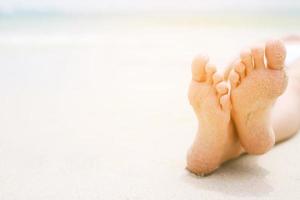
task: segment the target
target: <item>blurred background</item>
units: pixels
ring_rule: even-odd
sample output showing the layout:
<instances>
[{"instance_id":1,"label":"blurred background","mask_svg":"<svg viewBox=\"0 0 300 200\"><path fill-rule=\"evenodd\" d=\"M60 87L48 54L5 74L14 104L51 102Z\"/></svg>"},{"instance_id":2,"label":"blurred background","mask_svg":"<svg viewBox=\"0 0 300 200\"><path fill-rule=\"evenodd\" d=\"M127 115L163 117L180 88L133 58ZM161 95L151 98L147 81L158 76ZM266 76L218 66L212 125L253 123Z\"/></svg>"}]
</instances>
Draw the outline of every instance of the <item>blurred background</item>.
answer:
<instances>
[{"instance_id":1,"label":"blurred background","mask_svg":"<svg viewBox=\"0 0 300 200\"><path fill-rule=\"evenodd\" d=\"M266 170L259 168L255 171L259 177L254 180L250 177L235 174L236 169L228 166L226 170L240 178L234 182L225 171L204 182L199 182L185 172L185 153L192 141L197 125L186 98L187 88L190 78L190 62L197 53L206 52L213 62L222 70L243 48L266 39L300 33L300 0L226 0L165 0L84 0L7 0L0 3L0 199L186 199L192 199L196 196L202 199L208 199L226 197L234 198L272 195L278 198L286 198L285 194L299 195L297 182L289 182L274 189L282 180L281 174L286 173L277 170L280 163L269 165L269 170L275 170L277 176L268 177ZM255 158L248 156L234 166L247 166ZM290 173L298 171L296 166L290 165Z\"/></svg>"}]
</instances>

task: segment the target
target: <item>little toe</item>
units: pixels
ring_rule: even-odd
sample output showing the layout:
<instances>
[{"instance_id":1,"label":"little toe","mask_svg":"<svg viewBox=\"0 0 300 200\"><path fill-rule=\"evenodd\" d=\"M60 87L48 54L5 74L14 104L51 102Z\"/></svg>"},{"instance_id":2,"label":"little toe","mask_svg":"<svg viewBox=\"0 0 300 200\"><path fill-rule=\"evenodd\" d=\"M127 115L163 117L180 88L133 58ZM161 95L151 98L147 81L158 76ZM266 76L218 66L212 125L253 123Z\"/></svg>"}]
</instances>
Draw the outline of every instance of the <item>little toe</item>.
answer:
<instances>
[{"instance_id":1,"label":"little toe","mask_svg":"<svg viewBox=\"0 0 300 200\"><path fill-rule=\"evenodd\" d=\"M212 63L207 63L205 67L206 75L206 82L210 84L214 83L213 82L213 75L215 74L216 70L216 69L215 65L211 64Z\"/></svg>"},{"instance_id":2,"label":"little toe","mask_svg":"<svg viewBox=\"0 0 300 200\"><path fill-rule=\"evenodd\" d=\"M272 69L276 69L278 70L283 69L286 56L286 50L284 45L282 41L278 40L271 40L266 43L265 51L267 62L268 68Z\"/></svg>"},{"instance_id":3,"label":"little toe","mask_svg":"<svg viewBox=\"0 0 300 200\"><path fill-rule=\"evenodd\" d=\"M195 57L192 63L192 78L193 80L198 82L202 82L206 80L205 77L205 67L208 61L208 57L204 55L199 55Z\"/></svg>"},{"instance_id":4,"label":"little toe","mask_svg":"<svg viewBox=\"0 0 300 200\"><path fill-rule=\"evenodd\" d=\"M230 72L229 79L231 86L231 88L233 88L237 87L240 79L239 74L233 70Z\"/></svg>"},{"instance_id":5,"label":"little toe","mask_svg":"<svg viewBox=\"0 0 300 200\"><path fill-rule=\"evenodd\" d=\"M222 96L221 95L220 100L221 108L225 111L230 111L231 109L231 102L229 94L227 94Z\"/></svg>"},{"instance_id":6,"label":"little toe","mask_svg":"<svg viewBox=\"0 0 300 200\"><path fill-rule=\"evenodd\" d=\"M246 73L245 75L245 70L246 68L244 64L240 62L236 62L238 63L235 63L235 68L234 66L235 71L239 74L241 80L245 77Z\"/></svg>"},{"instance_id":7,"label":"little toe","mask_svg":"<svg viewBox=\"0 0 300 200\"><path fill-rule=\"evenodd\" d=\"M216 90L218 94L218 96L224 95L224 94L228 93L229 89L227 83L225 82L221 82L216 85Z\"/></svg>"},{"instance_id":8,"label":"little toe","mask_svg":"<svg viewBox=\"0 0 300 200\"><path fill-rule=\"evenodd\" d=\"M247 50L242 51L240 55L240 59L243 64L245 65L246 69L246 73L247 75L252 71L254 67L253 65L253 61L252 57L251 52L249 49L245 49Z\"/></svg>"},{"instance_id":9,"label":"little toe","mask_svg":"<svg viewBox=\"0 0 300 200\"><path fill-rule=\"evenodd\" d=\"M254 68L258 69L263 68L265 68L264 57L264 49L261 47L253 47L251 51L252 51L252 55L254 63Z\"/></svg>"}]
</instances>

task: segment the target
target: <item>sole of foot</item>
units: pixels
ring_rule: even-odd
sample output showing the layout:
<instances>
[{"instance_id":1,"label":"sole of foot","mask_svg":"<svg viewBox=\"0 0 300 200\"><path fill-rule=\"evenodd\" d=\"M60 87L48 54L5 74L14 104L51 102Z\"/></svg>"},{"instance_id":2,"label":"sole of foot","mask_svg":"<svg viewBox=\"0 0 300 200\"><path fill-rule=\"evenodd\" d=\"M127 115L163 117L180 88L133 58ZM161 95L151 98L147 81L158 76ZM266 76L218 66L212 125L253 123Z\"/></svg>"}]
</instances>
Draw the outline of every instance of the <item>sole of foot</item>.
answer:
<instances>
[{"instance_id":1,"label":"sole of foot","mask_svg":"<svg viewBox=\"0 0 300 200\"><path fill-rule=\"evenodd\" d=\"M216 73L216 67L208 62L208 58L204 56L197 56L194 60L192 66L192 80L189 89L188 99L193 108L198 120L199 126L194 142L187 155L187 169L193 173L200 175L205 175L210 173L219 167L226 157L227 150L226 146L233 140L231 116L231 106L228 83L224 82L222 77Z\"/></svg>"},{"instance_id":2,"label":"sole of foot","mask_svg":"<svg viewBox=\"0 0 300 200\"><path fill-rule=\"evenodd\" d=\"M246 152L253 154L262 154L268 151L275 143L275 137L271 122L271 115L272 107L278 97L285 91L287 84L287 77L284 68L284 63L286 55L286 51L283 43L279 40L271 40L266 43L265 48L261 47L254 47L250 50L243 51L240 55L240 60L234 64L233 68L229 75L231 87L232 115L239 137L241 143Z\"/></svg>"}]
</instances>

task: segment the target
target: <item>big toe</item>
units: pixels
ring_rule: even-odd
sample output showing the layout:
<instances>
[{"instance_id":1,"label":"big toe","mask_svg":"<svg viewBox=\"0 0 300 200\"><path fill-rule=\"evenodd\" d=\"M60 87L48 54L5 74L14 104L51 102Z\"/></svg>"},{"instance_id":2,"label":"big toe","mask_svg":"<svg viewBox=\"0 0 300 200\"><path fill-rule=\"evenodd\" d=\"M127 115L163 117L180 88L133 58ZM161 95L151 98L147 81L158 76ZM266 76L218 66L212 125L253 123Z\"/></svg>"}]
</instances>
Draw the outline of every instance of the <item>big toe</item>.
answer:
<instances>
[{"instance_id":1,"label":"big toe","mask_svg":"<svg viewBox=\"0 0 300 200\"><path fill-rule=\"evenodd\" d=\"M199 55L195 57L192 63L192 79L195 81L200 82L205 81L205 76L206 72L205 71L205 67L208 61L208 57L204 55Z\"/></svg>"},{"instance_id":2,"label":"big toe","mask_svg":"<svg viewBox=\"0 0 300 200\"><path fill-rule=\"evenodd\" d=\"M278 70L283 69L286 56L286 50L284 45L282 41L280 40L271 40L266 43L265 52L266 57L268 66L268 68L272 69L276 69Z\"/></svg>"}]
</instances>

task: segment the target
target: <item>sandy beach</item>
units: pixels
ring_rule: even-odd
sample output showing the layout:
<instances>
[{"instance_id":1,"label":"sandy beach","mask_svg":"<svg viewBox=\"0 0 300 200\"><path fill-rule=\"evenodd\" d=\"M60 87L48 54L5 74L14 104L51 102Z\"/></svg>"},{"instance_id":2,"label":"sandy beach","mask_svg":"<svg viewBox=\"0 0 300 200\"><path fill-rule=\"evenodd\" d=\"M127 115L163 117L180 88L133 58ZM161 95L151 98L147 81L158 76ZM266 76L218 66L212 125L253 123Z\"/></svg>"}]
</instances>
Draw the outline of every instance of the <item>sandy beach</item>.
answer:
<instances>
[{"instance_id":1,"label":"sandy beach","mask_svg":"<svg viewBox=\"0 0 300 200\"><path fill-rule=\"evenodd\" d=\"M211 176L204 178L193 176L184 169L186 152L193 139L197 125L192 111L186 98L187 88L190 78L190 63L195 54L206 52L221 70L244 47L255 42L300 32L299 22L274 20L275 24L268 26L254 22L247 24L226 19L222 22L216 20L209 25L205 24L205 20L191 17L183 18L133 18L119 17L101 19L73 18L64 21L57 18L25 19L21 22L15 19L0 19L0 189L0 199L6 200L15 199L79 199L142 200L173 199L252 199L256 197L263 199L280 199L287 198L287 194L295 199L300 198L300 162L298 154L300 138L298 135L289 141L279 145L267 154L259 157L247 155L228 163Z\"/></svg>"}]
</instances>

